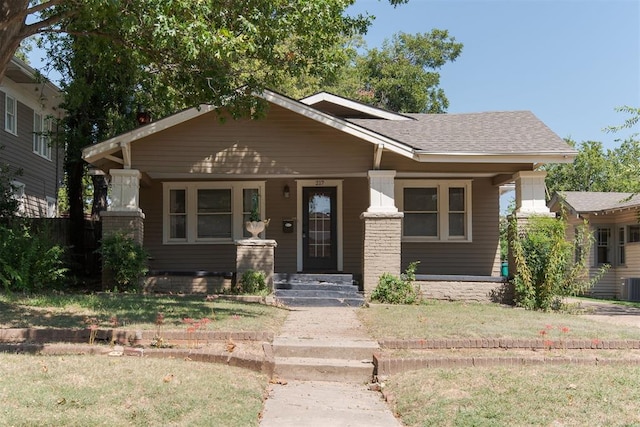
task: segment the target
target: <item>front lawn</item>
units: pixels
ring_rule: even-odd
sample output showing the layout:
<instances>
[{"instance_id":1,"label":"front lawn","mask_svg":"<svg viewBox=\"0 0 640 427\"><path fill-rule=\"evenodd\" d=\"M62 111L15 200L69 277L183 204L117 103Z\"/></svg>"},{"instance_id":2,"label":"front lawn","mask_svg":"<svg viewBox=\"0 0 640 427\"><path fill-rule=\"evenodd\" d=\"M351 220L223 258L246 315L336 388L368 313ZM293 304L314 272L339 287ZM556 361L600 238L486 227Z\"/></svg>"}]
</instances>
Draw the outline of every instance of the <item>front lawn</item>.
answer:
<instances>
[{"instance_id":1,"label":"front lawn","mask_svg":"<svg viewBox=\"0 0 640 427\"><path fill-rule=\"evenodd\" d=\"M86 328L90 322L102 328L111 328L115 326L128 329L141 329L146 330L158 328L156 322L160 313L164 329L184 329L183 318L200 319L207 318L211 320L207 325L208 330L256 331L277 332L287 316L287 310L265 305L222 300L208 300L202 296L197 296L118 294L38 294L29 296L0 293L0 328Z\"/></svg>"},{"instance_id":2,"label":"front lawn","mask_svg":"<svg viewBox=\"0 0 640 427\"><path fill-rule=\"evenodd\" d=\"M536 312L502 305L492 304L434 301L430 301L421 305L386 305L374 304L358 311L359 318L374 338L379 339L389 338L408 339L465 338L540 338L543 330L546 339L640 339L640 328L627 328L589 320L573 314Z\"/></svg>"},{"instance_id":3,"label":"front lawn","mask_svg":"<svg viewBox=\"0 0 640 427\"><path fill-rule=\"evenodd\" d=\"M396 399L394 409L401 418L403 425L412 426L624 426L640 426L640 413L638 407L640 400L640 366L616 366L546 365L548 366L500 367L488 367L457 369L426 369L393 376L387 383L386 391L394 395Z\"/></svg>"},{"instance_id":4,"label":"front lawn","mask_svg":"<svg viewBox=\"0 0 640 427\"><path fill-rule=\"evenodd\" d=\"M111 358L100 356L73 356L13 355L0 353L0 425L13 426L110 426L123 425L146 426L150 425L195 426L257 426L268 379L263 375L249 370L221 365L193 362L180 359L156 359L127 357Z\"/></svg>"}]
</instances>

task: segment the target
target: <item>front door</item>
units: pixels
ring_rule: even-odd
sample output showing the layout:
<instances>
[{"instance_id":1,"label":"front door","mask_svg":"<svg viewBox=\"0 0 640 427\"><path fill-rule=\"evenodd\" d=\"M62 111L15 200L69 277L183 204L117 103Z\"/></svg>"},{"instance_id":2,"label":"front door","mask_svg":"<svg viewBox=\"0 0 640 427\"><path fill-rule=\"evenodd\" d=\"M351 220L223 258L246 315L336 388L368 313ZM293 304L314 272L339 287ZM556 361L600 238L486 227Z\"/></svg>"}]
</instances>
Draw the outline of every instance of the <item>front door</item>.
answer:
<instances>
[{"instance_id":1,"label":"front door","mask_svg":"<svg viewBox=\"0 0 640 427\"><path fill-rule=\"evenodd\" d=\"M310 272L337 272L337 187L303 187L302 211L303 215L302 243L303 247L303 270Z\"/></svg>"}]
</instances>

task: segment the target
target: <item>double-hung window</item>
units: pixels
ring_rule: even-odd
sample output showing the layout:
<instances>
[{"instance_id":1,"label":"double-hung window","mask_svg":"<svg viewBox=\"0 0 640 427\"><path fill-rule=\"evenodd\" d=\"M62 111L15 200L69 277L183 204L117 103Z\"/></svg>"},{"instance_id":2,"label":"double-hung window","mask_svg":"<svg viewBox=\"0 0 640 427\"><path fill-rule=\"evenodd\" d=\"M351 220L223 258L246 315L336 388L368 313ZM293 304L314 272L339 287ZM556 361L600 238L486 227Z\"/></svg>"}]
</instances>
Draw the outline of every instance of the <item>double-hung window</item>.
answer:
<instances>
[{"instance_id":1,"label":"double-hung window","mask_svg":"<svg viewBox=\"0 0 640 427\"><path fill-rule=\"evenodd\" d=\"M49 134L51 129L50 125L51 121L41 114L34 112L33 146L33 152L51 161L51 151L49 139Z\"/></svg>"},{"instance_id":2,"label":"double-hung window","mask_svg":"<svg viewBox=\"0 0 640 427\"><path fill-rule=\"evenodd\" d=\"M444 181L422 180L396 180L396 189L397 207L404 212L403 227L403 240L408 241L471 241L471 180Z\"/></svg>"},{"instance_id":3,"label":"double-hung window","mask_svg":"<svg viewBox=\"0 0 640 427\"><path fill-rule=\"evenodd\" d=\"M244 227L244 223L248 218L252 209L252 203L256 201L260 204L258 210L264 213L264 201L257 195L264 194L264 182L213 182L164 183L164 216L163 239L164 243L229 243L235 240L249 236Z\"/></svg>"},{"instance_id":4,"label":"double-hung window","mask_svg":"<svg viewBox=\"0 0 640 427\"><path fill-rule=\"evenodd\" d=\"M5 96L5 125L4 130L12 134L17 135L17 103L15 98L7 94Z\"/></svg>"},{"instance_id":5,"label":"double-hung window","mask_svg":"<svg viewBox=\"0 0 640 427\"><path fill-rule=\"evenodd\" d=\"M596 233L596 264L599 265L607 264L611 264L611 228L597 228Z\"/></svg>"}]
</instances>

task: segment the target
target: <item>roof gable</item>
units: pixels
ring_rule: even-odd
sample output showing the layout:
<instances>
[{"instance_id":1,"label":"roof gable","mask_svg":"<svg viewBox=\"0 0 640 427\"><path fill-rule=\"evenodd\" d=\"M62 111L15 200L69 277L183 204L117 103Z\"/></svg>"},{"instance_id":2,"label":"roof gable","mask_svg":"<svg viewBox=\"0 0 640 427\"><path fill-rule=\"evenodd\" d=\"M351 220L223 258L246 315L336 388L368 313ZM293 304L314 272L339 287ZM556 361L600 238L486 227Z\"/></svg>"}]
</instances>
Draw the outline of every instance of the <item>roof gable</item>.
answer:
<instances>
[{"instance_id":1,"label":"roof gable","mask_svg":"<svg viewBox=\"0 0 640 427\"><path fill-rule=\"evenodd\" d=\"M321 111L346 119L353 119L357 118L366 119L374 119L397 120L404 121L412 119L406 115L388 111L326 92L320 92L300 100L301 103L311 106Z\"/></svg>"},{"instance_id":2,"label":"roof gable","mask_svg":"<svg viewBox=\"0 0 640 427\"><path fill-rule=\"evenodd\" d=\"M570 191L562 191L555 194L549 204L550 207L557 206L562 202L576 213L601 213L610 212L627 209L631 209L640 207L640 195L626 192L592 192Z\"/></svg>"}]
</instances>

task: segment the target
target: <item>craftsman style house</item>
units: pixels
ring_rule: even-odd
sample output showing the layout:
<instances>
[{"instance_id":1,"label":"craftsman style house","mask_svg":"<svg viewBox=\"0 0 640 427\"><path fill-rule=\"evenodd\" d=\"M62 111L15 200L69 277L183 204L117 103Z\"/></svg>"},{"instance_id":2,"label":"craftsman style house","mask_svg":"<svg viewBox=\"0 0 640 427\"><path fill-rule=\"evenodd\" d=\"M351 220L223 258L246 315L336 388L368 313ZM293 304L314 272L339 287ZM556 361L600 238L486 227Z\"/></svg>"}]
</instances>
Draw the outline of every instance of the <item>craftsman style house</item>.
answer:
<instances>
[{"instance_id":1,"label":"craftsman style house","mask_svg":"<svg viewBox=\"0 0 640 427\"><path fill-rule=\"evenodd\" d=\"M589 258L592 275L604 264L610 265L610 269L589 292L595 297L640 301L640 196L630 193L608 192L585 192L563 191L554 195L549 204L551 210L555 212L564 211L568 221L567 238L573 238L575 228L586 220L594 237L594 243Z\"/></svg>"},{"instance_id":2,"label":"craftsman style house","mask_svg":"<svg viewBox=\"0 0 640 427\"><path fill-rule=\"evenodd\" d=\"M348 272L360 279L365 291L371 291L382 271L398 274L412 261L420 261L418 273L436 275L500 276L499 239L499 186L515 182L518 215L550 212L545 204L544 173L536 168L549 162L571 162L576 152L531 113L526 111L459 114L397 114L322 92L298 101L265 89L259 96L270 105L262 119L219 119L224 110L208 105L186 110L85 149L83 159L111 176L111 204L106 216L134 229L151 256L151 269L167 272L234 271L236 263L235 241L250 236L242 227L253 209L272 222L261 236L275 241L275 272Z\"/></svg>"},{"instance_id":3,"label":"craftsman style house","mask_svg":"<svg viewBox=\"0 0 640 427\"><path fill-rule=\"evenodd\" d=\"M22 171L13 182L15 189L15 197L20 200L19 214L31 217L52 217L56 215L57 193L63 174L64 151L51 147L49 133L54 122L62 113L58 106L61 101L60 90L53 84L38 77L34 69L18 58L13 58L9 64L0 86L0 162L9 165L12 172Z\"/></svg>"}]
</instances>

